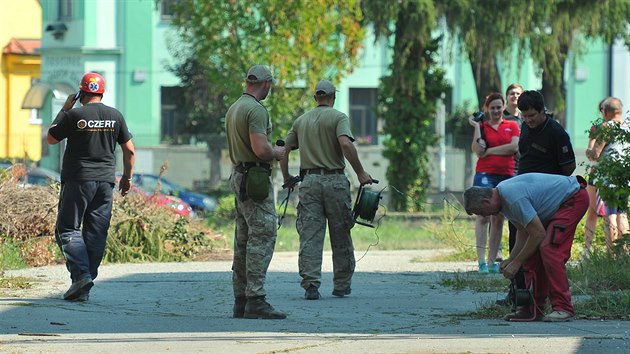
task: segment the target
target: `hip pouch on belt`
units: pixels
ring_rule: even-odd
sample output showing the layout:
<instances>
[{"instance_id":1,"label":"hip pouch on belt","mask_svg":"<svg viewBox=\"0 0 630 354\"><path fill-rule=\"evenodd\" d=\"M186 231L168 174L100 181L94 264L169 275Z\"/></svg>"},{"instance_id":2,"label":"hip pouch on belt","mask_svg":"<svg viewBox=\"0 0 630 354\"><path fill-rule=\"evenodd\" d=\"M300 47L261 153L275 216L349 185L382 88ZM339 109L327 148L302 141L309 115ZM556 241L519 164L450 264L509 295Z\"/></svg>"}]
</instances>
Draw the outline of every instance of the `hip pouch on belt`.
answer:
<instances>
[{"instance_id":1,"label":"hip pouch on belt","mask_svg":"<svg viewBox=\"0 0 630 354\"><path fill-rule=\"evenodd\" d=\"M267 198L269 194L269 181L270 171L268 168L261 166L253 166L248 168L244 174L243 179L245 186L245 192L248 197L257 202L261 202Z\"/></svg>"}]
</instances>

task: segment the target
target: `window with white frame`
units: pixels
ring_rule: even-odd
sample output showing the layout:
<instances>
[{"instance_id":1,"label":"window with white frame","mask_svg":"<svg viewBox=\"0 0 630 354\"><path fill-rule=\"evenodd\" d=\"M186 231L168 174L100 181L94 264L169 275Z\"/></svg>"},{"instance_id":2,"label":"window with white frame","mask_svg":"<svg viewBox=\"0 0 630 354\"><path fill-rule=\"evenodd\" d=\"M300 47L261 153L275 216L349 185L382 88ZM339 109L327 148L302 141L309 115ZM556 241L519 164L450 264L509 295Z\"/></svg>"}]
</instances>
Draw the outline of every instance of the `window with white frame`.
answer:
<instances>
[{"instance_id":1,"label":"window with white frame","mask_svg":"<svg viewBox=\"0 0 630 354\"><path fill-rule=\"evenodd\" d=\"M378 144L376 111L377 103L377 88L349 88L349 96L350 100L349 105L351 128L356 141L361 145L374 145Z\"/></svg>"},{"instance_id":2,"label":"window with white frame","mask_svg":"<svg viewBox=\"0 0 630 354\"><path fill-rule=\"evenodd\" d=\"M39 109L30 109L29 122L29 124L34 125L41 125L42 123L42 121Z\"/></svg>"}]
</instances>

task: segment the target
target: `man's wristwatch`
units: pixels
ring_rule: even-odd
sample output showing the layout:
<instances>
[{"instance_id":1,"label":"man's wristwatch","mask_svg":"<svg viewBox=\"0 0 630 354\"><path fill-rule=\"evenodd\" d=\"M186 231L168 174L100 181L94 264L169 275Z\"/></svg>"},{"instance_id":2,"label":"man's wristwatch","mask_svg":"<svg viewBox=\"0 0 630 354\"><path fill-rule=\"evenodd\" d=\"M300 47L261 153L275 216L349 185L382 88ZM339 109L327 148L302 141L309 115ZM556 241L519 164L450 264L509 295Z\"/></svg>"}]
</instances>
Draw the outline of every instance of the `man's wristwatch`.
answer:
<instances>
[{"instance_id":1,"label":"man's wristwatch","mask_svg":"<svg viewBox=\"0 0 630 354\"><path fill-rule=\"evenodd\" d=\"M123 175L122 178L128 181L132 181L132 177L128 177Z\"/></svg>"}]
</instances>

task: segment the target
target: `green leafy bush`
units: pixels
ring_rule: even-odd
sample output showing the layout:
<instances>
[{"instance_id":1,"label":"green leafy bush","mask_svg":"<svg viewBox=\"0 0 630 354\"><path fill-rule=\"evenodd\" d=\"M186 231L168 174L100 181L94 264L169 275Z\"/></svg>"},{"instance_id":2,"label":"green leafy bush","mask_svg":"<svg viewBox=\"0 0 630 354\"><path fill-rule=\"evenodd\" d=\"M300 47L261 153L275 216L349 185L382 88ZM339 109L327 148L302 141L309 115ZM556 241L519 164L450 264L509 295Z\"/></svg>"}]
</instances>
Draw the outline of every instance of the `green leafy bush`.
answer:
<instances>
[{"instance_id":1,"label":"green leafy bush","mask_svg":"<svg viewBox=\"0 0 630 354\"><path fill-rule=\"evenodd\" d=\"M137 195L130 195L124 198L120 197L115 198L113 213L104 260L110 262L122 262L145 261L157 262L166 261L181 261L189 259L194 259L196 255L225 249L225 242L222 234L218 234L197 222L177 215L157 205L147 203L143 196Z\"/></svg>"},{"instance_id":2,"label":"green leafy bush","mask_svg":"<svg viewBox=\"0 0 630 354\"><path fill-rule=\"evenodd\" d=\"M234 222L235 213L234 194L221 197L218 201L218 206L212 214L208 216L207 221L212 226L220 227L224 227L229 224Z\"/></svg>"},{"instance_id":3,"label":"green leafy bush","mask_svg":"<svg viewBox=\"0 0 630 354\"><path fill-rule=\"evenodd\" d=\"M622 145L623 152L619 153L612 151L610 155L606 156L601 155L596 164L592 164L587 167L594 172L592 176L603 200L608 201L616 201L623 200L627 201L630 196L630 131L618 127L614 124L612 125L602 125L594 134L594 138L599 142L616 142ZM627 205L619 207L627 207Z\"/></svg>"}]
</instances>

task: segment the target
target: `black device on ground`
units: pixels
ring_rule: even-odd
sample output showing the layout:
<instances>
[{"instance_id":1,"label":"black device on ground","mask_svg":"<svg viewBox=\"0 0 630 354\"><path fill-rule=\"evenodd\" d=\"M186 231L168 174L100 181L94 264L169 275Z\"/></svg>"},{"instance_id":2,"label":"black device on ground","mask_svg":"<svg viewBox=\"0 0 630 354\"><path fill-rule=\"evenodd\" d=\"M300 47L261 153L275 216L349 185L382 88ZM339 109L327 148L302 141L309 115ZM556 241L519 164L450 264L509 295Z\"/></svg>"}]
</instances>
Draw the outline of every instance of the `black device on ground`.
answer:
<instances>
[{"instance_id":1,"label":"black device on ground","mask_svg":"<svg viewBox=\"0 0 630 354\"><path fill-rule=\"evenodd\" d=\"M530 318L513 318L509 321L520 322L530 322L536 320L536 302L534 298L534 284L536 281L536 277L534 272L533 277L530 287L526 289L519 289L516 285L515 279L511 279L510 290L510 294L513 298L511 299L514 309L524 308L529 309L532 317ZM528 272L525 270L521 269L517 272Z\"/></svg>"}]
</instances>

